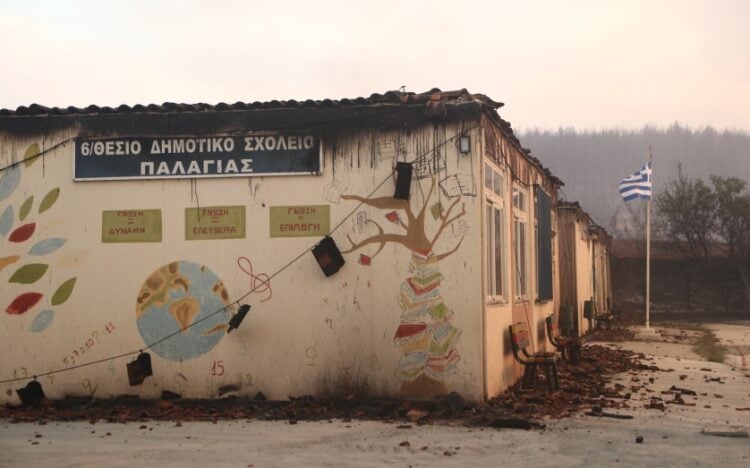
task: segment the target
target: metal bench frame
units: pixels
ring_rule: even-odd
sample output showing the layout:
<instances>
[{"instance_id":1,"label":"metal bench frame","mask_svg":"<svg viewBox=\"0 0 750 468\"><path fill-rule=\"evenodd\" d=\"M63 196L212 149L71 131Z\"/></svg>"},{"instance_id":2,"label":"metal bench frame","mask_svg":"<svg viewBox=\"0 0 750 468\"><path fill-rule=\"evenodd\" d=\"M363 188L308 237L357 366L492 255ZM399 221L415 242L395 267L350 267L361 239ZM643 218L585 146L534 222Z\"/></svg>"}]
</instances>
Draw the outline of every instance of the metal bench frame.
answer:
<instances>
[{"instance_id":1,"label":"metal bench frame","mask_svg":"<svg viewBox=\"0 0 750 468\"><path fill-rule=\"evenodd\" d=\"M582 343L578 338L561 336L559 328L558 316L556 314L552 314L545 319L546 325L547 335L550 342L557 350L561 352L562 359L567 361L576 366L581 360L581 351Z\"/></svg>"},{"instance_id":2,"label":"metal bench frame","mask_svg":"<svg viewBox=\"0 0 750 468\"><path fill-rule=\"evenodd\" d=\"M509 331L514 355L516 360L524 366L524 374L521 383L521 388L533 386L537 381L537 368L543 365L545 372L547 388L549 392L559 389L558 371L557 364L559 357L556 353L540 352L530 352L526 349L531 346L531 341L529 331L525 322L518 322L509 326Z\"/></svg>"}]
</instances>

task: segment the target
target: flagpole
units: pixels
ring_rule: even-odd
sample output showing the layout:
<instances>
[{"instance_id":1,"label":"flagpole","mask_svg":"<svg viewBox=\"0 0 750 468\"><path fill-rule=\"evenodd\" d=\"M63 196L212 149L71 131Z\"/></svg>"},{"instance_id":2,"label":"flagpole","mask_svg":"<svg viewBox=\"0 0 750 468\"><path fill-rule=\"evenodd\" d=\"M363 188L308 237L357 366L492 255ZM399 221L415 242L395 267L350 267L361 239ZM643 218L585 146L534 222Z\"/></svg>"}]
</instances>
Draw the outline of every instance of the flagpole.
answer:
<instances>
[{"instance_id":1,"label":"flagpole","mask_svg":"<svg viewBox=\"0 0 750 468\"><path fill-rule=\"evenodd\" d=\"M650 316L650 243L651 221L651 213L653 193L653 182L652 159L652 154L651 147L649 147L649 168L650 172L649 176L652 187L651 188L651 194L648 199L647 204L646 231L646 283L645 298L646 320L646 330L650 330L650 324L649 320Z\"/></svg>"}]
</instances>

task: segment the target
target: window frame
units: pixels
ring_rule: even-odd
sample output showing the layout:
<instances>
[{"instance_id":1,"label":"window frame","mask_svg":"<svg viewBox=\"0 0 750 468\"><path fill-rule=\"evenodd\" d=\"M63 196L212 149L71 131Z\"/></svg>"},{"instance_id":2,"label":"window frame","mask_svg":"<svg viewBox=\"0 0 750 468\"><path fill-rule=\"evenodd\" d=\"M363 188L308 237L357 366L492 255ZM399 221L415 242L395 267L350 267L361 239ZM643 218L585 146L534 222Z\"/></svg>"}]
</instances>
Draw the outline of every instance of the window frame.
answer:
<instances>
[{"instance_id":1,"label":"window frame","mask_svg":"<svg viewBox=\"0 0 750 468\"><path fill-rule=\"evenodd\" d=\"M485 195L484 200L484 227L486 232L484 249L485 265L485 299L488 304L506 304L509 299L507 265L507 214L506 201L507 193L506 184L507 178L505 172L489 160L485 160L483 167L483 187ZM492 174L488 181L488 173Z\"/></svg>"},{"instance_id":2,"label":"window frame","mask_svg":"<svg viewBox=\"0 0 750 468\"><path fill-rule=\"evenodd\" d=\"M512 187L513 221L513 239L514 241L513 250L516 269L513 276L515 280L514 285L513 297L515 302L524 302L529 300L529 267L530 247L528 201L529 198L526 189L514 183Z\"/></svg>"}]
</instances>

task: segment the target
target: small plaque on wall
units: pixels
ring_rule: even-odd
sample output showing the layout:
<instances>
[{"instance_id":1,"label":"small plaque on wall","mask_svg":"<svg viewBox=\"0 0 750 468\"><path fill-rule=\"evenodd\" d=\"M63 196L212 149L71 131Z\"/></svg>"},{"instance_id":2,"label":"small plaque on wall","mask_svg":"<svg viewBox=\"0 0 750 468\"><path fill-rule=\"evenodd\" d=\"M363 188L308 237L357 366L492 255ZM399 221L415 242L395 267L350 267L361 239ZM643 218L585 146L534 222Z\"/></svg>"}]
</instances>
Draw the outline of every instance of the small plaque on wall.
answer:
<instances>
[{"instance_id":1,"label":"small plaque on wall","mask_svg":"<svg viewBox=\"0 0 750 468\"><path fill-rule=\"evenodd\" d=\"M185 208L185 240L241 239L246 237L245 216L246 210L245 206L212 206L214 207Z\"/></svg>"},{"instance_id":2,"label":"small plaque on wall","mask_svg":"<svg viewBox=\"0 0 750 468\"><path fill-rule=\"evenodd\" d=\"M127 243L150 242L161 242L162 238L162 221L160 209L126 209L122 210L108 210L102 212L102 243Z\"/></svg>"},{"instance_id":3,"label":"small plaque on wall","mask_svg":"<svg viewBox=\"0 0 750 468\"><path fill-rule=\"evenodd\" d=\"M274 238L279 237L314 237L324 236L329 233L330 225L330 205L296 205L294 206L282 206L270 207L270 237Z\"/></svg>"}]
</instances>

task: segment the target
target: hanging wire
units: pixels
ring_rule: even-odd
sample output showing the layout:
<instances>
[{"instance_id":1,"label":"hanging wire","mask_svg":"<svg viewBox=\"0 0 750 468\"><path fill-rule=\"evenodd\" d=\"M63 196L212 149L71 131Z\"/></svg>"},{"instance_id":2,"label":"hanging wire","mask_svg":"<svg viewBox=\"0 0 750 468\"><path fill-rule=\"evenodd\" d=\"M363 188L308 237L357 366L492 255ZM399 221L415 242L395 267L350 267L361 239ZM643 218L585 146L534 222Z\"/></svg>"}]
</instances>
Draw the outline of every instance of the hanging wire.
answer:
<instances>
[{"instance_id":1,"label":"hanging wire","mask_svg":"<svg viewBox=\"0 0 750 468\"><path fill-rule=\"evenodd\" d=\"M248 291L229 304L191 323L185 327L167 335L157 341L147 344L145 348L101 359L64 368L56 369L33 375L33 379L45 376L68 371L101 363L137 354L151 348L214 316L239 303L260 288L270 286L270 281L296 262L315 247L317 243L304 250L283 266L277 270L266 279L262 280ZM329 235L334 233L348 219L390 179L395 171L395 166L374 189L352 210L338 223L330 230ZM444 141L414 158L411 163L437 149L462 136L459 134ZM9 379L0 380L0 384L29 380L29 376ZM464 131L470 131L480 126L474 126Z\"/></svg>"},{"instance_id":2,"label":"hanging wire","mask_svg":"<svg viewBox=\"0 0 750 468\"><path fill-rule=\"evenodd\" d=\"M35 154L0 168L0 173L13 168L19 165L28 161L33 160L61 146L62 146L75 139L75 137L70 137L58 143Z\"/></svg>"}]
</instances>

